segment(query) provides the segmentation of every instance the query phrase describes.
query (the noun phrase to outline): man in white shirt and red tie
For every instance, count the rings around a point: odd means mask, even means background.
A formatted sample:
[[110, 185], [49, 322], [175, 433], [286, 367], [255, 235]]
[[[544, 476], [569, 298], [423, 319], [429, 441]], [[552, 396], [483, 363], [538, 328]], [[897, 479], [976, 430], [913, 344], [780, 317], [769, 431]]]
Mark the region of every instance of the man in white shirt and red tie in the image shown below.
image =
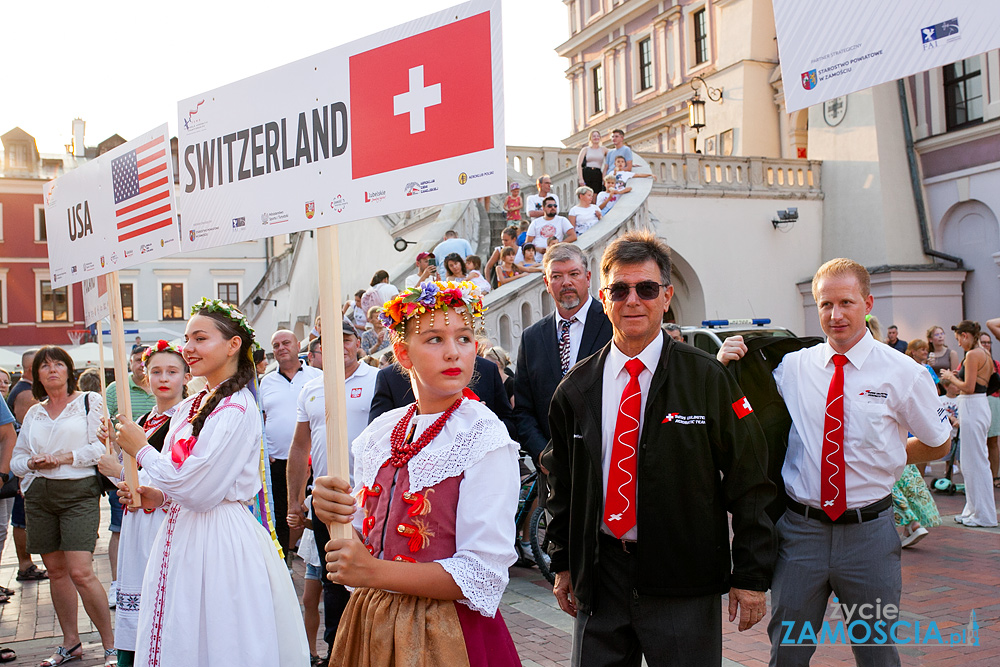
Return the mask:
[[[776, 491], [766, 475], [765, 439], [750, 405], [729, 373], [712, 357], [663, 333], [660, 325], [673, 297], [668, 246], [649, 232], [628, 232], [607, 246], [601, 265], [601, 301], [613, 327], [612, 341], [596, 354], [577, 364], [557, 387], [550, 409], [551, 446], [543, 458], [550, 471], [548, 539], [556, 578], [554, 593], [561, 608], [575, 618], [572, 665], [639, 665], [644, 656], [648, 665], [721, 665], [722, 594], [729, 593], [729, 617], [743, 632], [762, 619], [776, 553], [774, 527], [764, 511]], [[728, 516], [732, 513], [732, 553], [730, 547]]]
[[[939, 404], [934, 384], [922, 366], [871, 337], [864, 322], [873, 305], [868, 271], [850, 259], [834, 259], [822, 265], [813, 278], [812, 289], [827, 342], [787, 354], [772, 373], [792, 420], [782, 477], [789, 499], [786, 511], [777, 524], [779, 552], [772, 593], [772, 615], [769, 625], [772, 666], [808, 665], [816, 647], [815, 639], [798, 642], [812, 630], [818, 638], [831, 593], [848, 609], [893, 609], [885, 616], [856, 614], [851, 621], [851, 643], [858, 666], [900, 665], [893, 640], [883, 638], [894, 621], [901, 597], [900, 541], [895, 530], [890, 491], [906, 463], [933, 460], [948, 452], [951, 427]], [[726, 340], [718, 357], [724, 361], [740, 358], [747, 351], [740, 338]]]

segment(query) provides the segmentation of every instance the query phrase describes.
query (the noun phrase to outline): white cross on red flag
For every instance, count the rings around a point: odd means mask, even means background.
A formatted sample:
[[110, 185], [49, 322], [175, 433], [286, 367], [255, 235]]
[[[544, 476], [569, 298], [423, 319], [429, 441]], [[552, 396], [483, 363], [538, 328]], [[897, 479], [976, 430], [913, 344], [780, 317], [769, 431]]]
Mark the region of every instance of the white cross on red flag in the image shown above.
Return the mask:
[[490, 14], [484, 12], [350, 57], [350, 107], [358, 111], [351, 115], [352, 175], [355, 179], [493, 148], [494, 144], [492, 57]]
[[753, 412], [751, 405], [747, 398], [743, 397], [734, 402], [732, 406], [738, 418], [741, 419], [745, 417]]

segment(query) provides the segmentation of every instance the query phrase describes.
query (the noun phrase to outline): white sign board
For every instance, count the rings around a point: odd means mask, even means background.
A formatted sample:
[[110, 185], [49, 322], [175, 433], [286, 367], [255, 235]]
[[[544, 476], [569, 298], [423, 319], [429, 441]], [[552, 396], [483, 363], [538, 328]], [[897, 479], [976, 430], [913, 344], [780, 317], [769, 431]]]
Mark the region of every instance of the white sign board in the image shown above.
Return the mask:
[[500, 0], [475, 0], [179, 102], [179, 148], [181, 240], [183, 250], [201, 249], [504, 192], [506, 186]]
[[995, 0], [908, 0], [904, 3], [891, 0], [773, 0], [786, 109], [791, 112], [853, 92], [965, 59], [1000, 47], [1000, 3]]
[[48, 183], [44, 199], [51, 282], [55, 288], [179, 252], [178, 234], [173, 204], [174, 178], [167, 125], [163, 124]]
[[83, 279], [82, 284], [84, 307], [84, 319], [87, 326], [93, 324], [110, 316], [110, 310], [107, 289], [107, 280], [104, 274], [96, 277]]

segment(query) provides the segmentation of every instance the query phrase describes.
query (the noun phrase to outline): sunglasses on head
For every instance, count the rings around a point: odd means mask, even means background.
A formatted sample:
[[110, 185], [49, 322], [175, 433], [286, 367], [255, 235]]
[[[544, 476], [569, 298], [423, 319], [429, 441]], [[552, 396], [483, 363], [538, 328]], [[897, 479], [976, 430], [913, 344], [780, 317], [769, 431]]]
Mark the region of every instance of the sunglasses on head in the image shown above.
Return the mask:
[[630, 291], [634, 288], [638, 297], [643, 300], [653, 300], [659, 296], [660, 288], [668, 286], [654, 281], [643, 281], [634, 285], [618, 282], [603, 288], [603, 290], [610, 300], [616, 302], [623, 301], [628, 298]]

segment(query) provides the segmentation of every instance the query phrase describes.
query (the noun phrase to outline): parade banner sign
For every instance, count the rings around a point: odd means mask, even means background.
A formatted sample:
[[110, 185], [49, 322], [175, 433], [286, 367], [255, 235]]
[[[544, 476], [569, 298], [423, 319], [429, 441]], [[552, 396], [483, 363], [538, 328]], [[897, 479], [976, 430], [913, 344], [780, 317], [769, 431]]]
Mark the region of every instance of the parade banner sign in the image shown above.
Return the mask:
[[500, 0], [475, 0], [179, 102], [179, 145], [181, 249], [196, 250], [499, 193], [506, 188]]
[[163, 124], [48, 183], [44, 199], [51, 281], [54, 287], [60, 287], [176, 253], [180, 250], [173, 201], [174, 178], [167, 125]]
[[84, 307], [84, 321], [87, 326], [98, 322], [110, 316], [110, 310], [107, 292], [107, 279], [104, 274], [93, 278], [87, 278], [82, 281], [82, 288]]
[[773, 0], [786, 109], [791, 112], [853, 92], [965, 59], [1000, 47], [1000, 2], [977, 0], [912, 0], [902, 3], [897, 0]]

